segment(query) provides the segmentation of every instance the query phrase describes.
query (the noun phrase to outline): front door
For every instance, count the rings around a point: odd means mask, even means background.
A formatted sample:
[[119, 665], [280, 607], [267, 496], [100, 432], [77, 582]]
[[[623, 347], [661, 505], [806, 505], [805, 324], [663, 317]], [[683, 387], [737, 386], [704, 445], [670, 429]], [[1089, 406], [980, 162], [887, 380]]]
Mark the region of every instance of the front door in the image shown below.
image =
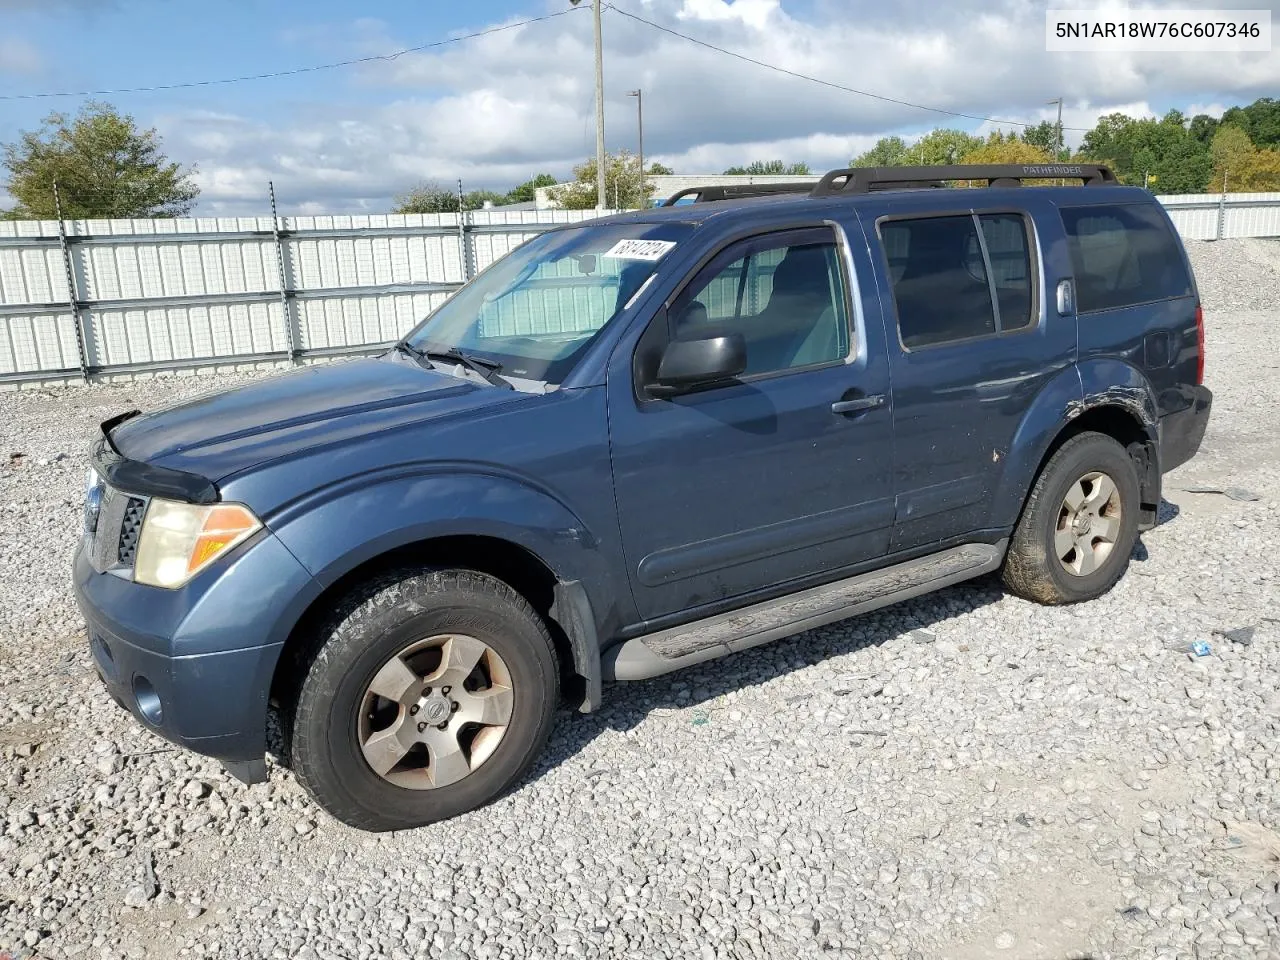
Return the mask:
[[[671, 614], [696, 614], [695, 608], [810, 577], [834, 577], [842, 568], [886, 554], [892, 521], [892, 430], [888, 372], [878, 305], [867, 322], [850, 273], [853, 257], [866, 255], [854, 252], [838, 229], [826, 226], [757, 235], [732, 243], [705, 263], [654, 319], [635, 350], [614, 358], [609, 375], [611, 455], [621, 532], [635, 598], [642, 618], [652, 620]], [[747, 343], [747, 370], [737, 379], [674, 396], [652, 397], [644, 390], [649, 365], [637, 358], [660, 352], [670, 338], [693, 339], [729, 332], [741, 333]]]

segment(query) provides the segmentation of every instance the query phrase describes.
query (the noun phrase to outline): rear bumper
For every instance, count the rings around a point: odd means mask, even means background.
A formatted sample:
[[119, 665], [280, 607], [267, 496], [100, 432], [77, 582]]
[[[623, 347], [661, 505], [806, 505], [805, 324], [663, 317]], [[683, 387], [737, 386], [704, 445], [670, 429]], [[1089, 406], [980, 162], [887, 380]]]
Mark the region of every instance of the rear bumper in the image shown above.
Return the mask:
[[274, 536], [269, 533], [248, 545], [236, 558], [175, 591], [151, 587], [93, 570], [82, 544], [74, 563], [75, 595], [84, 618], [95, 666], [111, 696], [149, 730], [183, 747], [235, 764], [260, 763], [264, 755], [267, 705], [277, 660], [293, 622], [320, 590], [310, 576]]
[[1212, 392], [1204, 386], [1191, 387], [1191, 403], [1184, 409], [1160, 418], [1159, 425], [1161, 472], [1168, 472], [1192, 459], [1198, 451], [1208, 424], [1212, 403]]

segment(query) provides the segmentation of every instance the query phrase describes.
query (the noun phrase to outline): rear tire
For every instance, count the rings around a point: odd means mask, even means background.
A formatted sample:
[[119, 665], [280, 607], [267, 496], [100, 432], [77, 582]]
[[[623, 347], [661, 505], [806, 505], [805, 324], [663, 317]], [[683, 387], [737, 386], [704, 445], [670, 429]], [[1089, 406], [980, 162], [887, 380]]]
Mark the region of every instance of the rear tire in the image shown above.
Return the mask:
[[1009, 590], [1027, 599], [1051, 606], [1091, 600], [1108, 592], [1125, 572], [1137, 538], [1140, 492], [1136, 468], [1124, 448], [1114, 438], [1095, 432], [1084, 432], [1070, 439], [1052, 456], [1036, 480], [1012, 538], [1001, 575]]
[[300, 671], [291, 731], [291, 753], [295, 775], [320, 806], [345, 824], [371, 831], [406, 829], [446, 819], [487, 804], [519, 782], [545, 744], [559, 699], [559, 667], [551, 637], [542, 619], [512, 587], [488, 575], [466, 570], [397, 571], [370, 582], [345, 599], [316, 640], [315, 653]]

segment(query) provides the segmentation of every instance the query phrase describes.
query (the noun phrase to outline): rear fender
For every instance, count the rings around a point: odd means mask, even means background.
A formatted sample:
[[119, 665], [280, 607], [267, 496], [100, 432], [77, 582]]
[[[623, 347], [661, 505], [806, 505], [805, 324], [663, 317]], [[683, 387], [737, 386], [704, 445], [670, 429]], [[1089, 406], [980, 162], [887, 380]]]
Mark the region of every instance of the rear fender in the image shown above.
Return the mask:
[[[990, 527], [1010, 530], [1017, 522], [1026, 498], [1047, 455], [1057, 439], [1085, 414], [1105, 408], [1120, 409], [1135, 422], [1141, 441], [1129, 450], [1139, 474], [1143, 504], [1154, 505], [1160, 502], [1160, 482], [1157, 408], [1151, 386], [1141, 372], [1123, 361], [1111, 359], [1094, 359], [1065, 370], [1043, 388], [1025, 415], [1014, 437], [997, 488]], [[1150, 526], [1154, 521], [1153, 514], [1145, 525]]]

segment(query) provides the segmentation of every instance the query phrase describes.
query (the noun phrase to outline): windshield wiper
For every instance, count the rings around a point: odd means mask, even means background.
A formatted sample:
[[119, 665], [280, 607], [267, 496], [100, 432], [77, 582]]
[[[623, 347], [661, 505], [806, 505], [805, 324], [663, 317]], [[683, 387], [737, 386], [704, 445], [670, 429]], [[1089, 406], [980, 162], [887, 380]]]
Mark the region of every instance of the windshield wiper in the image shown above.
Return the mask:
[[403, 353], [409, 356], [415, 360], [421, 365], [430, 368], [431, 365], [425, 353], [407, 342], [402, 341], [395, 344], [393, 348], [395, 351]]
[[499, 362], [465, 353], [455, 348], [444, 350], [420, 350], [416, 348], [408, 347], [431, 362], [443, 361], [464, 366], [474, 372], [493, 385], [513, 390], [515, 386], [498, 375], [503, 367]]

